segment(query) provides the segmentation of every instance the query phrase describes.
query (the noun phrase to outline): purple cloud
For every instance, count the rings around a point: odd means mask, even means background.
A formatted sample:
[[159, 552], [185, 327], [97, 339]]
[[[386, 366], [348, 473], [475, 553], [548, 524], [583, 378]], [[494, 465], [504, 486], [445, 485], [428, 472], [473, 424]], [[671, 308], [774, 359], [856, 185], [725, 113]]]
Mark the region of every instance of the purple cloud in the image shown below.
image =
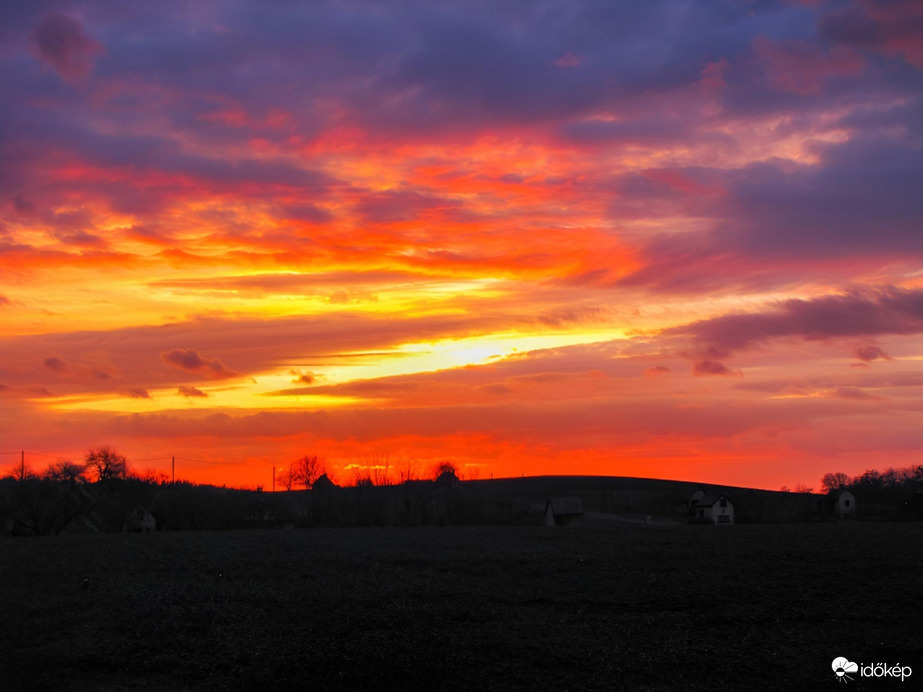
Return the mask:
[[199, 389], [194, 387], [180, 386], [177, 391], [177, 393], [183, 396], [188, 398], [192, 398], [207, 397], [207, 393], [206, 393]]
[[64, 372], [67, 368], [66, 363], [61, 359], [57, 357], [50, 357], [43, 360], [43, 362], [46, 368], [53, 372], [58, 373]]
[[731, 370], [721, 363], [713, 360], [706, 359], [693, 363], [693, 374], [697, 376], [741, 376], [742, 372]]
[[718, 352], [733, 352], [774, 338], [793, 337], [809, 340], [892, 334], [912, 334], [923, 333], [923, 291], [894, 288], [858, 290], [847, 294], [826, 296], [812, 299], [790, 299], [777, 304], [774, 308], [764, 312], [726, 315], [667, 330], [668, 334], [693, 336], [697, 342]]
[[875, 346], [866, 346], [855, 349], [855, 356], [864, 362], [871, 362], [880, 359], [891, 360], [891, 357], [879, 347]]
[[204, 358], [194, 349], [175, 348], [164, 352], [161, 355], [163, 362], [173, 367], [189, 372], [200, 374], [212, 379], [224, 379], [237, 377], [238, 373], [228, 369], [221, 361], [215, 358]]
[[29, 215], [35, 213], [35, 204], [20, 194], [16, 194], [13, 199], [13, 206], [15, 211], [24, 215]]
[[89, 77], [94, 69], [96, 58], [105, 51], [100, 44], [85, 33], [81, 25], [71, 16], [57, 12], [49, 15], [38, 24], [32, 34], [32, 40], [41, 60], [52, 66], [66, 82], [80, 82]]

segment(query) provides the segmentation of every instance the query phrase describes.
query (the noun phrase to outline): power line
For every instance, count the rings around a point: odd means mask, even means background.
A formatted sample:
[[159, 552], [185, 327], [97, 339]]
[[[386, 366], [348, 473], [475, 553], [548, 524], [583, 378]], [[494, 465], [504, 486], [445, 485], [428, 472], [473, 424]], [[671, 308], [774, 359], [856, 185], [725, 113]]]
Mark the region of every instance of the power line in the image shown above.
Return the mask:
[[[164, 463], [169, 462], [171, 465], [171, 477], [175, 483], [176, 467], [177, 462], [197, 465], [216, 466], [238, 466], [243, 462], [235, 461], [229, 461], [211, 460], [196, 458], [185, 456], [168, 456], [164, 455], [160, 456], [139, 458], [131, 458], [127, 461], [134, 463], [146, 463], [157, 462]], [[27, 457], [39, 457], [49, 459], [65, 459], [65, 456], [25, 450], [18, 450], [14, 451], [0, 451], [0, 455], [5, 455], [18, 456], [23, 463]]]
[[229, 461], [225, 461], [205, 460], [192, 458], [183, 456], [184, 457], [177, 456], [175, 461], [181, 461], [201, 464], [212, 465], [236, 465], [240, 462]]

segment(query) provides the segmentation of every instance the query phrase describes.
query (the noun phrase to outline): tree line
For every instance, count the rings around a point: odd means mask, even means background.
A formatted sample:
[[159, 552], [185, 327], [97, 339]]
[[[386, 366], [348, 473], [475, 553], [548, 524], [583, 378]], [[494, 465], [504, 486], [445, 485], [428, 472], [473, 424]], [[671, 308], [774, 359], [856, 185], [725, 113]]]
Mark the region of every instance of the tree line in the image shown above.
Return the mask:
[[829, 493], [842, 489], [846, 489], [866, 494], [875, 494], [891, 492], [923, 492], [923, 465], [918, 465], [899, 468], [889, 468], [883, 471], [872, 469], [867, 470], [862, 474], [851, 477], [847, 474], [842, 472], [832, 472], [824, 474], [821, 480], [821, 486], [824, 493]]
[[[26, 464], [25, 457], [0, 481], [0, 535], [56, 535], [66, 530], [101, 531], [183, 530], [249, 528], [291, 525], [350, 525], [369, 521], [426, 522], [440, 514], [433, 511], [429, 498], [401, 498], [402, 508], [396, 513], [386, 508], [378, 496], [348, 492], [349, 497], [310, 497], [319, 493], [295, 492], [339, 488], [327, 474], [325, 462], [315, 455], [304, 455], [277, 474], [278, 485], [291, 493], [264, 493], [261, 485], [254, 489], [238, 489], [172, 481], [165, 473], [133, 470], [126, 456], [108, 445], [89, 449], [81, 462], [58, 458], [39, 473]], [[379, 457], [353, 468], [353, 485], [356, 491], [373, 486], [394, 487], [390, 466]], [[444, 485], [458, 480], [455, 466], [445, 461], [434, 469], [434, 478]], [[399, 477], [406, 481], [419, 480], [419, 475], [405, 469]]]

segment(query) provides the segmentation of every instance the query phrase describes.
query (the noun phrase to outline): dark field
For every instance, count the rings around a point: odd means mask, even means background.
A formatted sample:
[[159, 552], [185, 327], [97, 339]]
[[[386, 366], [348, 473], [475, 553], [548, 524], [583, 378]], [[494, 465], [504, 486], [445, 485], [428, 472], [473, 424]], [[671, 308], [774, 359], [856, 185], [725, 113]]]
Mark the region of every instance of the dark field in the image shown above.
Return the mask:
[[[358, 689], [839, 689], [829, 663], [835, 657], [912, 666], [914, 674], [902, 689], [912, 689], [923, 677], [920, 604], [923, 593], [923, 523], [845, 523], [739, 526], [620, 527], [616, 530], [513, 528], [328, 529], [61, 536], [0, 541], [0, 604], [3, 622], [0, 644], [1, 690]], [[847, 689], [868, 689], [871, 681], [856, 677]]]

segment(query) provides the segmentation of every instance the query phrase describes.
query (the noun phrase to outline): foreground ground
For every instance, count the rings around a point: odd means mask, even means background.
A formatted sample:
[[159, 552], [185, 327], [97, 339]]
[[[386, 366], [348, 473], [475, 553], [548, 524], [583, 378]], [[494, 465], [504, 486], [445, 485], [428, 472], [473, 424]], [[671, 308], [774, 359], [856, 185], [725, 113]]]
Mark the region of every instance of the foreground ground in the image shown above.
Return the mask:
[[[67, 536], [0, 541], [0, 686], [3, 690], [358, 689], [574, 689], [837, 688], [830, 664], [833, 658], [910, 665], [923, 680], [920, 604], [923, 591], [923, 523], [850, 523], [737, 526], [621, 527], [617, 530], [513, 528], [337, 529]], [[869, 688], [868, 681], [856, 678], [849, 689]]]

